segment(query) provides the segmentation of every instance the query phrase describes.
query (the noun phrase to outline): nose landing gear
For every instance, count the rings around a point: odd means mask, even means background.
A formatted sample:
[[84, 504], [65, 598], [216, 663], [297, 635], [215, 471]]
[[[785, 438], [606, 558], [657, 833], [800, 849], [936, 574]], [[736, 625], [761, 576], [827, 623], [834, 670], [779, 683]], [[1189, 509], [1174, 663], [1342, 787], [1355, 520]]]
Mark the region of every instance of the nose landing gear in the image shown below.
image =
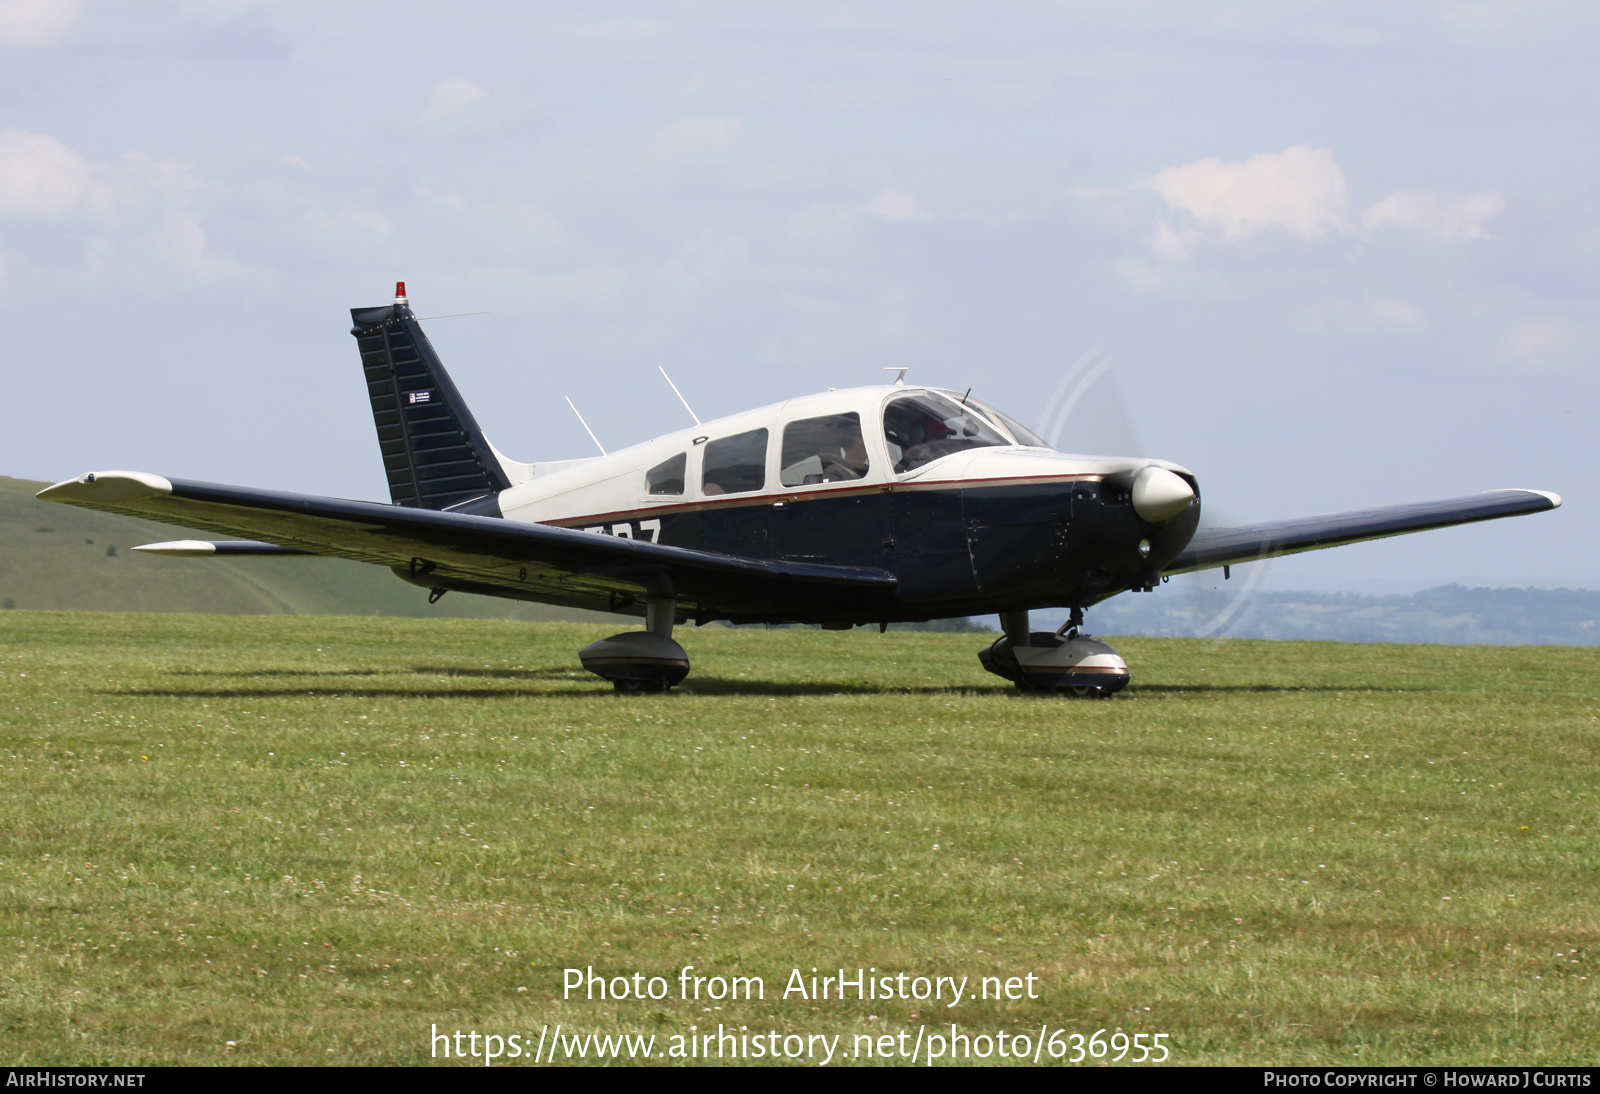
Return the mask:
[[1083, 622], [1081, 609], [1073, 608], [1068, 623], [1056, 632], [1028, 632], [1028, 612], [1002, 613], [1001, 620], [1005, 634], [977, 655], [986, 670], [1014, 682], [1020, 690], [1065, 693], [1081, 697], [1106, 697], [1126, 688], [1130, 678], [1125, 660], [1107, 643], [1080, 633]]
[[686, 652], [671, 636], [675, 620], [676, 601], [673, 597], [649, 598], [646, 603], [646, 630], [614, 635], [591, 644], [580, 651], [579, 656], [584, 668], [612, 682], [617, 693], [662, 692], [681, 682], [689, 673], [689, 662]]

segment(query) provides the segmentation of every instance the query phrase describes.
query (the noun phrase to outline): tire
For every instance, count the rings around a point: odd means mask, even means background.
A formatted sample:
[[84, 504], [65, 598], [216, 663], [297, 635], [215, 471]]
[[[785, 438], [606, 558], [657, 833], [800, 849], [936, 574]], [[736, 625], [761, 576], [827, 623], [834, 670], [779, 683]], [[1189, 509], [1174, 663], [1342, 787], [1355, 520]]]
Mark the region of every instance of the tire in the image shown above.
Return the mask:
[[654, 680], [628, 679], [613, 679], [615, 692], [621, 694], [648, 694], [665, 692], [669, 686], [664, 681]]

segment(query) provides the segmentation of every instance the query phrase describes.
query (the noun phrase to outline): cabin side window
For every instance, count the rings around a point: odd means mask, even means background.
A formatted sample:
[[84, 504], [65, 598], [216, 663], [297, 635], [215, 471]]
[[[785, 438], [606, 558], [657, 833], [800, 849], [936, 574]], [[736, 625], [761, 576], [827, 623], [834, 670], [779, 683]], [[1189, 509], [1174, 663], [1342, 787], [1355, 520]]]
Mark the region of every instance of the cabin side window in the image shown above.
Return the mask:
[[884, 409], [884, 429], [895, 473], [904, 473], [953, 453], [974, 448], [994, 446], [1010, 446], [1012, 442], [1000, 434], [974, 411], [933, 392], [920, 392], [896, 397]]
[[869, 466], [859, 415], [855, 412], [799, 420], [788, 424], [784, 429], [780, 469], [780, 483], [787, 487], [853, 480], [863, 478]]
[[686, 454], [680, 453], [650, 469], [646, 474], [647, 484], [647, 494], [652, 495], [683, 495], [685, 486]]
[[702, 492], [708, 496], [748, 492], [762, 489], [765, 484], [765, 467], [768, 430], [764, 428], [709, 442], [704, 448], [702, 479]]

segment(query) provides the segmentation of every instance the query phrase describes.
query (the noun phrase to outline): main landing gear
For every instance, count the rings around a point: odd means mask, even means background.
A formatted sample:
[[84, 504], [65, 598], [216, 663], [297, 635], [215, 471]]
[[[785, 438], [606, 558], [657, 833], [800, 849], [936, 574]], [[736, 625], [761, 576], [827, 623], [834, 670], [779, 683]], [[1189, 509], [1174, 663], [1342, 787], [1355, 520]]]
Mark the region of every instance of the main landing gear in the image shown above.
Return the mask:
[[1004, 635], [978, 654], [984, 669], [1014, 682], [1020, 690], [1066, 693], [1081, 697], [1107, 697], [1127, 687], [1130, 676], [1124, 659], [1108, 644], [1079, 632], [1083, 624], [1082, 610], [1074, 607], [1067, 623], [1058, 632], [1029, 632], [1027, 611], [1000, 614]]
[[682, 681], [689, 673], [689, 662], [686, 652], [671, 636], [675, 620], [676, 600], [671, 597], [656, 597], [646, 600], [646, 629], [614, 635], [591, 644], [580, 651], [579, 656], [584, 668], [612, 682], [617, 692], [663, 692]]

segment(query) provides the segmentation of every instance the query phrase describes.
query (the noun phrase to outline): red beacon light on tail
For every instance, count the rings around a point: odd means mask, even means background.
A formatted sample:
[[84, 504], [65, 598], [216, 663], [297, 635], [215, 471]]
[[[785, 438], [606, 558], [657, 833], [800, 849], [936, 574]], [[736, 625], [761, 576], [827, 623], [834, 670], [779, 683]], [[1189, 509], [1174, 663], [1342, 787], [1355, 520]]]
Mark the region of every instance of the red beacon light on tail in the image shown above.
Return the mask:
[[405, 284], [402, 280], [396, 283], [395, 298], [395, 303], [398, 305], [408, 303]]

